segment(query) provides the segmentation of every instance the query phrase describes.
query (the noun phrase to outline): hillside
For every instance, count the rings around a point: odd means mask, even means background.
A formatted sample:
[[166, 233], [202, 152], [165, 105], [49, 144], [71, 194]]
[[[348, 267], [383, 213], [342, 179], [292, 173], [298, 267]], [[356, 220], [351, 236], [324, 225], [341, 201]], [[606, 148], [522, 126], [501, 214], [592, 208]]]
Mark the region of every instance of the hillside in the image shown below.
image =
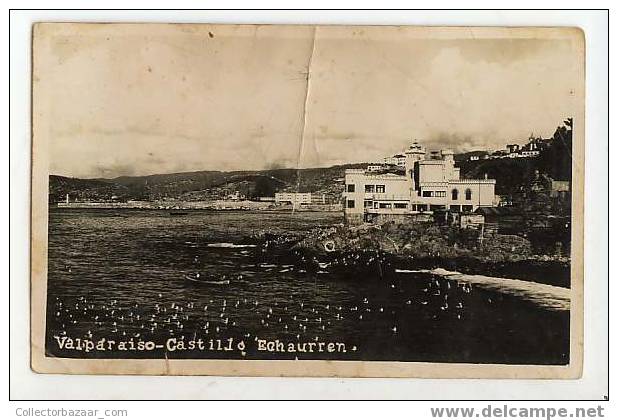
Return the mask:
[[65, 200], [66, 194], [70, 194], [71, 200], [80, 199], [80, 200], [91, 199], [97, 197], [105, 197], [109, 199], [113, 196], [123, 196], [127, 194], [127, 188], [121, 184], [117, 184], [108, 180], [88, 179], [71, 178], [59, 176], [51, 175], [49, 179], [49, 195], [48, 199], [50, 203], [53, 203]]
[[486, 176], [491, 179], [496, 179], [496, 188], [495, 193], [499, 195], [505, 195], [512, 194], [520, 190], [518, 189], [534, 177], [535, 170], [539, 169], [537, 158], [519, 158], [517, 159], [500, 159], [469, 161], [462, 161], [457, 164], [461, 169], [461, 177], [467, 179], [482, 179]]
[[500, 159], [470, 161], [469, 157], [480, 152], [471, 152], [455, 156], [458, 165], [461, 169], [462, 178], [482, 178], [486, 175], [492, 179], [496, 179], [496, 194], [503, 195], [512, 195], [520, 192], [530, 186], [537, 177], [536, 173], [554, 180], [563, 180], [570, 181], [572, 176], [572, 130], [573, 120], [570, 118], [564, 121], [564, 125], [558, 127], [549, 142], [547, 148], [541, 151], [539, 156], [534, 158]]
[[273, 196], [275, 192], [297, 191], [324, 194], [332, 201], [339, 200], [343, 187], [343, 180], [345, 169], [366, 167], [367, 163], [357, 163], [323, 168], [293, 169], [277, 169], [257, 171], [234, 171], [230, 172], [214, 171], [207, 171], [139, 176], [124, 176], [111, 179], [87, 179], [71, 178], [55, 175], [50, 175], [49, 196], [50, 202], [63, 201], [68, 193], [71, 200], [109, 201], [113, 199], [121, 201], [132, 200], [144, 200], [177, 199], [188, 201], [195, 201], [222, 198], [237, 191], [249, 198]]

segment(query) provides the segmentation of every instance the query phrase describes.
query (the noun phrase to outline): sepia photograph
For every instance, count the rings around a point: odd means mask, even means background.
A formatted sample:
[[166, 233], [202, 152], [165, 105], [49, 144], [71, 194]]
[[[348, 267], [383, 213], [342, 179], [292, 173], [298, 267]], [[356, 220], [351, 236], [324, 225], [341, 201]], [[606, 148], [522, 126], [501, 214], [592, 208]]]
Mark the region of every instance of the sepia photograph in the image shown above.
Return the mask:
[[32, 272], [32, 368], [41, 373], [382, 377], [575, 378], [581, 376], [583, 347], [584, 35], [577, 27], [543, 28], [286, 25], [38, 23], [33, 27]]

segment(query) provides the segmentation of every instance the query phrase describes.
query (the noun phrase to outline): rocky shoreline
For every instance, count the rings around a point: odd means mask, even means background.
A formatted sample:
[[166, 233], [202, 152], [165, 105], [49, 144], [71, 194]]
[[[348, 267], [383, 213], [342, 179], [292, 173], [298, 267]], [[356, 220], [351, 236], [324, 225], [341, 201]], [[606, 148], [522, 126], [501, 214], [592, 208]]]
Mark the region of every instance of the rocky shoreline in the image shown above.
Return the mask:
[[531, 281], [561, 287], [570, 287], [570, 258], [561, 255], [536, 253], [532, 244], [528, 239], [520, 236], [491, 233], [480, 238], [477, 231], [425, 223], [390, 223], [379, 225], [346, 226], [342, 225], [318, 227], [307, 232], [271, 234], [266, 232], [257, 238], [261, 243], [265, 254], [274, 253], [278, 259], [287, 259], [309, 271], [316, 271], [327, 268], [331, 272], [339, 270], [356, 271], [361, 275], [391, 276], [398, 269], [408, 270], [441, 268], [468, 274], [478, 274]]

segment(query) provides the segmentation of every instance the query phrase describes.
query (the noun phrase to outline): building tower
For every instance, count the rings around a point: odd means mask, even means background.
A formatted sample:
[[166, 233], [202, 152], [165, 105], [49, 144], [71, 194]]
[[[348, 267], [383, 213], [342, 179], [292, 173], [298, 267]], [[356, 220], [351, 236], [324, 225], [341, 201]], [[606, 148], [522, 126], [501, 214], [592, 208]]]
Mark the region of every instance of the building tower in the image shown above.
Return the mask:
[[440, 152], [442, 159], [444, 162], [444, 169], [443, 173], [444, 175], [445, 181], [453, 180], [454, 179], [458, 179], [458, 176], [455, 176], [454, 153], [451, 149], [442, 149]]
[[415, 141], [410, 147], [409, 149], [405, 151], [406, 159], [405, 169], [407, 178], [411, 184], [411, 190], [415, 190], [415, 169], [416, 163], [421, 161], [425, 159], [426, 152], [425, 148]]

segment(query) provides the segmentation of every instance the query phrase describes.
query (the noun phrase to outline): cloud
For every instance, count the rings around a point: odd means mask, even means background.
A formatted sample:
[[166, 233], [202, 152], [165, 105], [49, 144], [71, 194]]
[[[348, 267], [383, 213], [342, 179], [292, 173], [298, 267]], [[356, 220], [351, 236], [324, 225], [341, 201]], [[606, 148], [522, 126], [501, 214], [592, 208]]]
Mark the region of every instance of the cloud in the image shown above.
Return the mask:
[[414, 28], [365, 28], [321, 27], [318, 31], [307, 90], [306, 66], [313, 47], [311, 27], [248, 26], [188, 27], [181, 25], [133, 26], [121, 37], [112, 24], [90, 28], [87, 36], [66, 35], [55, 38], [53, 65], [44, 73], [48, 86], [54, 87], [46, 100], [50, 105], [50, 169], [58, 174], [95, 177], [203, 170], [228, 170], [324, 166], [333, 164], [374, 161], [404, 149], [416, 139], [436, 148], [449, 147], [459, 151], [482, 148], [497, 148], [513, 141], [524, 141], [531, 131], [548, 136], [565, 117], [573, 115], [581, 97], [577, 55], [570, 44], [560, 40], [503, 38], [483, 39], [462, 29], [462, 36], [474, 36], [478, 39], [456, 39], [417, 37]]

